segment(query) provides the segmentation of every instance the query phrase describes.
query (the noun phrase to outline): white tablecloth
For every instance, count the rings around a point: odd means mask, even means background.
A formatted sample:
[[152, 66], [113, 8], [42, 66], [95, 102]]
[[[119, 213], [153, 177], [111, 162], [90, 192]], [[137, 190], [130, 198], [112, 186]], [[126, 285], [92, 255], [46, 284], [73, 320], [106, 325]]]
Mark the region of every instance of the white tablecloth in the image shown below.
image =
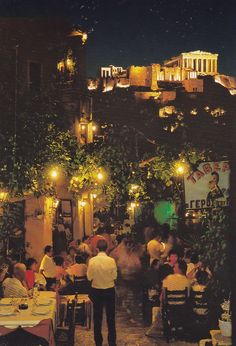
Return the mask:
[[[49, 309], [49, 313], [45, 315], [32, 315], [32, 311], [34, 303], [33, 304], [33, 299], [28, 299], [28, 310], [20, 310], [13, 315], [9, 316], [0, 316], [0, 326], [4, 326], [10, 328], [17, 328], [18, 326], [27, 327], [32, 327], [36, 325], [41, 321], [45, 319], [52, 319], [54, 330], [56, 326], [56, 294], [53, 292], [43, 292], [39, 292], [39, 299], [47, 299], [51, 301], [50, 305], [44, 308]], [[12, 300], [9, 298], [4, 298], [0, 300], [0, 304], [6, 302], [10, 302]], [[0, 305], [0, 309], [6, 309], [6, 306]], [[20, 298], [17, 300], [20, 302]]]

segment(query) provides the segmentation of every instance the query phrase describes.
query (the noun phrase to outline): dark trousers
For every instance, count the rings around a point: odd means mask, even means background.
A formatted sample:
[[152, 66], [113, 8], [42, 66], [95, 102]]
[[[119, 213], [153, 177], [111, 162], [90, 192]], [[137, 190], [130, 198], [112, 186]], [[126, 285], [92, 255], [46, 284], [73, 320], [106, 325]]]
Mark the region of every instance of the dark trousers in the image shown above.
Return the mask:
[[108, 342], [109, 346], [116, 346], [116, 338], [115, 315], [115, 288], [103, 289], [99, 289], [91, 288], [91, 298], [93, 302], [94, 316], [94, 337], [96, 346], [102, 346], [103, 339], [101, 330], [102, 328], [103, 308], [105, 307], [106, 312], [106, 316], [108, 331]]
[[52, 285], [55, 284], [56, 284], [56, 278], [46, 278], [45, 276], [46, 282], [46, 290], [50, 291], [48, 290], [50, 290]]

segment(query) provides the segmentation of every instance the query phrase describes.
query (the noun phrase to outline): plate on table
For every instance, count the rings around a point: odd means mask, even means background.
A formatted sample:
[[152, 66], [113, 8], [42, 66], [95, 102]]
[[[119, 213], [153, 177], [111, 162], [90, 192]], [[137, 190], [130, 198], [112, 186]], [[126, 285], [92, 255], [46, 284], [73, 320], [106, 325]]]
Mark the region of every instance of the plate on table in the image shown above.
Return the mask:
[[35, 308], [34, 308], [32, 312], [33, 315], [45, 315], [49, 314], [50, 310], [47, 308], [43, 306], [39, 306]]
[[0, 308], [0, 316], [9, 316], [14, 315], [15, 311], [15, 308], [13, 307], [4, 307]]
[[8, 300], [10, 299], [1, 299], [0, 302], [0, 306], [11, 306], [12, 305], [10, 301]]
[[40, 300], [39, 298], [37, 304], [40, 306], [49, 306], [51, 304], [51, 300], [41, 298]]

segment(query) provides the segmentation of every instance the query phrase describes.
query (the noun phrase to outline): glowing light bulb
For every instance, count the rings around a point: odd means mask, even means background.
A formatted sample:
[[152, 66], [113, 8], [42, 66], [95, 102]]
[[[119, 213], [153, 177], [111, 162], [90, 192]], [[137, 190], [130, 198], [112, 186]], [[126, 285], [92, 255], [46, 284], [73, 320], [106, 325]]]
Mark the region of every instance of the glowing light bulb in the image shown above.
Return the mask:
[[131, 186], [131, 190], [137, 190], [139, 186], [135, 184], [132, 184]]
[[52, 169], [50, 172], [50, 175], [52, 179], [56, 179], [58, 176], [58, 171], [56, 169]]
[[103, 179], [103, 175], [100, 171], [97, 175], [97, 177], [100, 181], [101, 180]]
[[1, 192], [0, 193], [0, 201], [2, 201], [6, 200], [8, 193], [3, 191]]
[[85, 207], [86, 206], [86, 202], [84, 201], [80, 201], [80, 205], [81, 207]]
[[180, 166], [176, 168], [176, 173], [179, 174], [183, 174], [184, 173], [184, 169], [183, 166]]
[[95, 125], [94, 126], [93, 124], [92, 129], [94, 132], [97, 130], [97, 126]]

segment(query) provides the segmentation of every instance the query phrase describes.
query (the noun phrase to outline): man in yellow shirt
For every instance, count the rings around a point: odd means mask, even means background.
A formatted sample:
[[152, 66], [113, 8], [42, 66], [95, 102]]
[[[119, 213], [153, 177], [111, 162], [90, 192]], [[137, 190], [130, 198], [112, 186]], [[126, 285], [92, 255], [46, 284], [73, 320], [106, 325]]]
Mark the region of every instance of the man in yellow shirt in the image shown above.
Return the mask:
[[159, 261], [161, 258], [162, 253], [164, 252], [165, 248], [163, 243], [161, 243], [161, 236], [158, 230], [154, 230], [153, 235], [153, 239], [148, 242], [147, 247], [147, 251], [150, 257], [150, 265], [152, 264], [153, 260], [157, 259]]
[[174, 270], [174, 274], [171, 274], [166, 277], [163, 281], [163, 288], [165, 288], [169, 291], [178, 291], [185, 290], [187, 287], [189, 291], [190, 289], [190, 280], [186, 278], [187, 265], [185, 261], [181, 260], [179, 260], [175, 265]]

